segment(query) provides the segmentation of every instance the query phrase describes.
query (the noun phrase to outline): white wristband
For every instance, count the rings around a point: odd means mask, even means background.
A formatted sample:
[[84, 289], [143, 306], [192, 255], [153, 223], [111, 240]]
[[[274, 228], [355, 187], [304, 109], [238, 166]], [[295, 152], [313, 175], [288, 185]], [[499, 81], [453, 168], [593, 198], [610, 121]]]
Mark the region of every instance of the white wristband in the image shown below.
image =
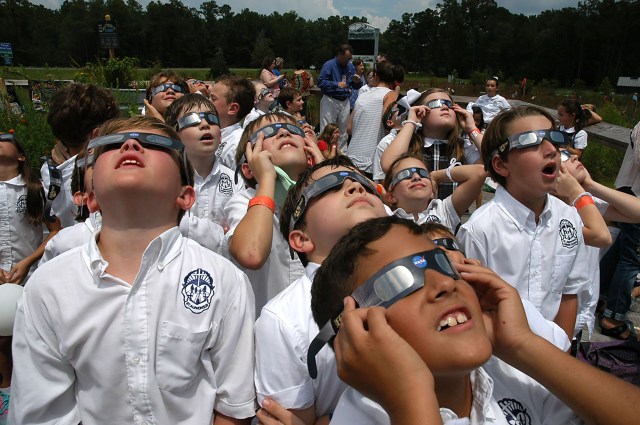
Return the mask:
[[420, 122], [408, 120], [405, 120], [404, 122], [403, 120], [401, 124], [404, 128], [405, 124], [409, 123], [414, 125], [414, 132], [416, 132], [420, 129], [422, 128], [422, 124]]
[[445, 173], [447, 177], [450, 181], [455, 183], [455, 182], [451, 175], [451, 170], [455, 167], [463, 164], [455, 159], [457, 158], [452, 158], [450, 162], [450, 164], [445, 171]]

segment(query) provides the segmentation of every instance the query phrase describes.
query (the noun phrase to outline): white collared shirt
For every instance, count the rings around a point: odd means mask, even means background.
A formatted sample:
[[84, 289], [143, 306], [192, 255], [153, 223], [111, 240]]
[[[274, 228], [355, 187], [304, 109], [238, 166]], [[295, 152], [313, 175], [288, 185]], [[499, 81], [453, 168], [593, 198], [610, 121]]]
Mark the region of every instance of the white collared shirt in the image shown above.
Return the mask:
[[623, 161], [615, 181], [615, 188], [630, 187], [636, 197], [640, 197], [640, 121], [634, 128], [631, 134], [631, 142], [626, 149]]
[[81, 247], [69, 251], [48, 262], [34, 274], [18, 304], [14, 336], [14, 365], [9, 419], [14, 423], [83, 424], [109, 423], [125, 424], [212, 424], [214, 411], [237, 418], [254, 416], [255, 395], [253, 385], [253, 298], [246, 276], [225, 259], [185, 238], [173, 227], [152, 241], [143, 254], [139, 271], [132, 285], [107, 273], [108, 263], [103, 259], [94, 238]]
[[43, 255], [40, 260], [39, 266], [49, 261], [59, 255], [67, 251], [80, 246], [88, 242], [96, 230], [100, 230], [101, 226], [101, 216], [99, 212], [89, 214], [91, 215], [83, 222], [77, 223], [73, 226], [61, 229], [53, 238], [48, 241], [45, 247]]
[[385, 179], [385, 174], [382, 169], [381, 162], [381, 157], [384, 152], [397, 136], [398, 129], [391, 129], [389, 133], [380, 140], [375, 150], [373, 160], [372, 167], [373, 181], [381, 181]]
[[[42, 222], [31, 223], [26, 215], [27, 209], [27, 186], [21, 174], [9, 180], [0, 182], [0, 268], [8, 272], [20, 261], [33, 254], [43, 240], [43, 231]], [[28, 276], [37, 268], [35, 263], [30, 270]]]
[[483, 265], [493, 270], [502, 278], [513, 286], [517, 288], [522, 298], [531, 301], [547, 320], [554, 320], [558, 312], [562, 294], [575, 294], [588, 288], [591, 283], [587, 264], [588, 258], [582, 232], [582, 223], [577, 211], [553, 196], [548, 195], [544, 209], [536, 225], [534, 213], [511, 196], [503, 187], [499, 186], [493, 199], [475, 212], [466, 223], [461, 226], [458, 236], [467, 257], [479, 259]]
[[218, 161], [227, 167], [232, 170], [236, 170], [236, 163], [235, 156], [238, 145], [243, 132], [240, 122], [221, 129], [221, 142], [216, 152], [216, 154]]
[[[75, 163], [76, 156], [73, 156], [61, 164], [56, 167], [60, 170], [62, 178], [62, 183], [59, 194], [52, 202], [51, 207], [51, 214], [60, 219], [62, 227], [69, 227], [76, 224], [76, 219], [77, 207], [74, 203], [71, 191], [71, 180]], [[50, 178], [49, 169], [46, 161], [41, 168], [41, 173], [43, 186], [46, 195], [48, 195], [50, 183]]]
[[[268, 259], [260, 269], [252, 270], [241, 267], [231, 258], [247, 275], [252, 285], [255, 297], [256, 317], [258, 317], [262, 308], [268, 301], [282, 291], [299, 278], [304, 275], [304, 268], [295, 252], [293, 260], [291, 258], [289, 245], [280, 232], [278, 215], [281, 207], [276, 204], [275, 214], [273, 216], [272, 232], [273, 232], [271, 247]], [[252, 188], [247, 188], [235, 194], [227, 203], [224, 210], [230, 229], [225, 236], [225, 249], [228, 251], [235, 229], [247, 213], [249, 200], [256, 196], [256, 190]]]
[[483, 94], [474, 102], [468, 103], [466, 109], [471, 112], [473, 106], [481, 107], [485, 124], [488, 125], [495, 117], [499, 113], [503, 110], [507, 110], [511, 108], [511, 106], [505, 98], [498, 94], [490, 98], [487, 94]]
[[266, 113], [254, 107], [244, 119], [242, 124], [242, 128], [244, 129], [253, 121]]
[[396, 216], [414, 221], [418, 224], [433, 222], [439, 223], [447, 227], [453, 233], [460, 222], [460, 218], [457, 213], [452, 203], [452, 196], [448, 196], [445, 200], [435, 199], [431, 200], [427, 208], [418, 214], [418, 219], [416, 220], [413, 214], [407, 212], [401, 208], [396, 209], [393, 213]]
[[307, 367], [307, 354], [311, 341], [317, 336], [319, 329], [313, 318], [311, 310], [311, 288], [313, 276], [320, 265], [311, 262], [306, 266], [304, 275], [266, 304], [255, 324], [256, 356], [255, 383], [259, 404], [267, 397], [273, 399], [286, 409], [303, 409], [315, 404], [316, 418], [333, 413], [340, 396], [346, 385], [338, 378], [334, 353], [328, 345], [324, 346], [316, 356], [318, 375], [316, 379], [311, 379]]
[[569, 128], [565, 128], [564, 126], [560, 126], [559, 131], [569, 134], [575, 133], [575, 135], [572, 142], [571, 147], [582, 150], [587, 147], [587, 142], [588, 136], [585, 130], [580, 130], [576, 133], [575, 127]]

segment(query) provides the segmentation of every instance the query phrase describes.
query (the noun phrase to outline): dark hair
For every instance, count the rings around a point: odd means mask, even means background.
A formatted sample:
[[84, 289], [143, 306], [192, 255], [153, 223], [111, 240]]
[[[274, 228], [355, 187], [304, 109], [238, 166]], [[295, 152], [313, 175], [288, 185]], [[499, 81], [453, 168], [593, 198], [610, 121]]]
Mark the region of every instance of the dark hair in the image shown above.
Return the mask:
[[297, 97], [301, 95], [299, 91], [292, 87], [289, 86], [282, 88], [278, 96], [278, 102], [285, 111], [287, 107], [287, 102], [292, 102]]
[[354, 66], [358, 66], [364, 62], [360, 59], [354, 59], [353, 58], [352, 63]]
[[[464, 143], [460, 137], [461, 127], [456, 118], [454, 125], [447, 138], [447, 153], [451, 159], [454, 157], [459, 161], [463, 163], [465, 158]], [[424, 144], [421, 132], [417, 132], [413, 134], [408, 151], [413, 153], [414, 156], [423, 155], [423, 148]], [[411, 106], [422, 105], [428, 96], [434, 93], [441, 93], [445, 94], [453, 101], [452, 97], [446, 90], [438, 88], [432, 88], [425, 91]]]
[[[147, 130], [153, 130], [158, 131], [167, 136], [174, 139], [179, 139], [177, 132], [171, 127], [157, 118], [145, 116], [136, 116], [129, 118], [117, 118], [107, 121], [100, 127], [99, 136], [107, 135], [125, 131], [130, 129]], [[194, 170], [188, 160], [186, 162], [186, 168], [182, 153], [171, 149], [167, 151], [174, 160], [178, 166], [182, 185], [188, 185], [194, 181]], [[94, 157], [94, 165], [98, 158], [104, 151], [104, 147], [98, 147], [92, 152]], [[178, 216], [177, 221], [178, 225], [185, 212], [184, 210], [180, 210]]]
[[269, 69], [274, 62], [275, 60], [274, 58], [270, 56], [266, 56], [263, 60], [262, 63], [262, 67], [265, 69], [269, 70]]
[[388, 233], [393, 225], [405, 226], [411, 234], [418, 235], [424, 234], [423, 229], [411, 220], [403, 219], [392, 215], [386, 217], [369, 219], [355, 226], [334, 246], [329, 255], [323, 262], [317, 271], [313, 280], [311, 292], [311, 307], [314, 320], [320, 328], [337, 313], [342, 305], [344, 298], [352, 293], [356, 287], [353, 277], [359, 257], [368, 256], [375, 252], [366, 246], [378, 240]]
[[336, 130], [340, 130], [337, 124], [333, 123], [327, 123], [318, 137], [318, 140], [323, 140], [329, 144], [330, 144], [332, 137]]
[[164, 70], [154, 75], [151, 79], [147, 87], [145, 92], [147, 100], [151, 103], [152, 97], [151, 93], [153, 89], [166, 81], [170, 81], [182, 88], [182, 93], [186, 94], [190, 92], [189, 86], [186, 80], [180, 75], [176, 72], [172, 70]]
[[[73, 197], [76, 192], [87, 193], [84, 181], [85, 177], [86, 168], [94, 166], [85, 163], [85, 166], [78, 166], [78, 164], [82, 159], [86, 158], [86, 150], [82, 150], [76, 157], [72, 174], [70, 191]], [[78, 208], [75, 219], [76, 221], [81, 222], [89, 218], [90, 212], [87, 205], [83, 204], [82, 206], [78, 206]]]
[[567, 113], [575, 115], [574, 122], [574, 127], [576, 132], [580, 130], [585, 127], [588, 120], [588, 116], [584, 111], [581, 105], [578, 101], [570, 99], [564, 99], [560, 104], [560, 106], [564, 107]]
[[485, 84], [489, 81], [495, 81], [496, 85], [496, 87], [499, 87], [499, 80], [497, 76], [493, 76], [491, 77], [490, 77], [485, 80]]
[[393, 68], [394, 82], [397, 83], [402, 83], [404, 80], [405, 74], [405, 70], [403, 66], [401, 65], [394, 65]]
[[46, 202], [45, 195], [41, 182], [32, 171], [31, 165], [27, 154], [19, 140], [14, 136], [14, 140], [10, 141], [16, 148], [18, 152], [23, 156], [23, 161], [18, 160], [18, 172], [22, 177], [26, 185], [26, 207], [25, 216], [30, 224], [37, 226], [42, 223], [45, 203]]
[[[281, 112], [275, 112], [262, 115], [249, 123], [244, 129], [237, 146], [235, 156], [236, 165], [239, 169], [246, 160], [245, 156], [246, 146], [249, 141], [249, 136], [259, 129], [265, 126], [264, 122], [267, 121], [274, 123], [283, 122], [298, 125], [297, 120], [291, 115]], [[258, 182], [254, 178], [248, 179], [241, 171], [241, 174], [246, 184], [250, 187], [255, 188]]]
[[252, 81], [247, 78], [235, 76], [223, 75], [215, 82], [227, 86], [228, 91], [226, 99], [227, 103], [236, 103], [240, 106], [237, 115], [236, 113], [237, 122], [241, 121], [253, 108], [256, 95], [255, 87]]
[[376, 58], [379, 57], [381, 58], [381, 61], [379, 62], [388, 61], [389, 61], [389, 56], [385, 53], [379, 52]]
[[[509, 124], [518, 119], [530, 116], [542, 116], [546, 118], [550, 121], [551, 128], [555, 129], [555, 120], [545, 109], [532, 105], [526, 105], [512, 108], [508, 110], [504, 110], [494, 118], [488, 126], [484, 134], [481, 146], [481, 153], [483, 162], [485, 165], [485, 170], [489, 172], [491, 178], [504, 187], [506, 187], [506, 179], [495, 171], [492, 164], [492, 158], [498, 151], [499, 146], [505, 142], [510, 134], [507, 134], [507, 128]], [[507, 160], [509, 150], [506, 150], [499, 154], [503, 161]]]
[[421, 224], [420, 225], [426, 235], [432, 235], [437, 233], [444, 234], [448, 235], [455, 240], [457, 240], [451, 229], [441, 223], [433, 221], [428, 221]]
[[[328, 167], [332, 168], [343, 167], [348, 168], [356, 172], [361, 173], [361, 172], [346, 155], [338, 155], [333, 158], [321, 162], [310, 168], [308, 168], [299, 176], [295, 186], [288, 191], [287, 196], [281, 209], [280, 218], [280, 231], [286, 242], [289, 240], [291, 218], [296, 207], [300, 195], [307, 186], [314, 181], [312, 178], [312, 174], [319, 169]], [[296, 224], [293, 229], [304, 230], [306, 226], [305, 214]], [[305, 253], [298, 252], [298, 255], [304, 267], [309, 263]]]
[[389, 104], [383, 113], [381, 121], [382, 125], [386, 131], [389, 131], [393, 128], [388, 125], [387, 121], [392, 119], [392, 117], [391, 110], [395, 107], [397, 107], [397, 101], [394, 101]]
[[378, 80], [388, 85], [394, 84], [396, 80], [394, 73], [394, 65], [387, 61], [378, 63], [374, 67], [374, 74]]
[[344, 55], [348, 50], [352, 55], [353, 53], [353, 49], [351, 45], [347, 44], [342, 44], [338, 46], [337, 50], [337, 54], [340, 55]]
[[392, 180], [395, 177], [394, 172], [396, 167], [401, 161], [405, 159], [410, 158], [416, 159], [420, 161], [426, 166], [424, 159], [422, 155], [417, 155], [411, 152], [405, 152], [393, 160], [387, 172], [383, 181], [383, 185], [386, 190], [388, 190]]
[[300, 70], [304, 69], [304, 64], [297, 62], [296, 61], [295, 68], [296, 70]]
[[186, 111], [198, 108], [206, 109], [217, 112], [213, 103], [209, 98], [198, 93], [188, 93], [170, 104], [165, 112], [164, 116], [166, 124], [176, 129], [178, 119], [184, 115]]
[[110, 91], [92, 84], [77, 84], [73, 83], [64, 87], [54, 94], [50, 101], [47, 121], [55, 137], [59, 139], [64, 146], [80, 149], [89, 139], [93, 130], [107, 120], [119, 116], [119, 109], [115, 99]]
[[481, 107], [475, 105], [473, 106], [472, 107], [472, 111], [473, 115], [478, 114], [480, 114], [481, 118], [481, 120], [479, 128], [481, 131], [486, 125], [484, 119], [484, 115]]

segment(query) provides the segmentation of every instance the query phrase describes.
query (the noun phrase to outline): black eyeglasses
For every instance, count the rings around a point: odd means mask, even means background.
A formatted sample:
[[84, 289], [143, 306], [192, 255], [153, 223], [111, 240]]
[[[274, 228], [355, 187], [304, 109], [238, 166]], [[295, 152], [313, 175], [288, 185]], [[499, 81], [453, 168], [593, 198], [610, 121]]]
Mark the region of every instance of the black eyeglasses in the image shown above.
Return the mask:
[[151, 98], [152, 98], [159, 93], [168, 91], [170, 89], [174, 91], [175, 92], [182, 93], [183, 91], [182, 87], [178, 85], [171, 83], [163, 83], [165, 84], [161, 84], [154, 88], [151, 92]]
[[193, 112], [186, 115], [178, 119], [176, 127], [177, 131], [181, 131], [182, 129], [190, 127], [199, 125], [203, 119], [210, 125], [214, 125], [220, 127], [220, 121], [218, 115], [212, 111], [207, 112]]
[[249, 137], [249, 141], [253, 144], [255, 144], [257, 140], [260, 133], [264, 134], [264, 139], [266, 139], [275, 136], [282, 127], [290, 133], [297, 135], [304, 138], [305, 134], [303, 130], [299, 127], [293, 124], [287, 123], [274, 123], [261, 128], [253, 133]]
[[340, 187], [347, 178], [359, 183], [364, 187], [366, 191], [379, 197], [379, 196], [372, 182], [364, 176], [354, 171], [337, 171], [324, 176], [308, 185], [302, 192], [296, 203], [296, 206], [292, 215], [289, 228], [290, 232], [294, 229], [295, 225], [300, 221], [310, 201], [314, 198], [334, 188]]
[[425, 103], [425, 107], [426, 106], [431, 109], [442, 108], [440, 107], [445, 106], [448, 108], [452, 108], [454, 103], [450, 100], [446, 99], [435, 99]]
[[391, 182], [389, 186], [390, 191], [399, 183], [403, 180], [407, 179], [411, 179], [413, 175], [417, 173], [421, 178], [429, 178], [429, 174], [428, 169], [415, 167], [410, 167], [412, 168], [407, 168], [402, 170], [397, 173]]
[[[355, 300], [357, 307], [370, 307], [377, 306], [388, 307], [425, 286], [425, 271], [431, 269], [456, 280], [460, 279], [460, 276], [444, 251], [436, 249], [412, 254], [392, 262], [381, 269], [354, 291], [351, 295]], [[310, 375], [314, 380], [317, 376], [317, 368], [315, 358], [324, 345], [334, 339], [341, 325], [343, 309], [341, 307], [337, 314], [321, 328], [318, 334], [311, 343], [307, 355], [307, 366]]]
[[508, 137], [508, 139], [497, 149], [501, 154], [512, 149], [521, 149], [541, 144], [544, 139], [557, 146], [569, 144], [564, 133], [560, 131], [547, 129], [548, 130], [535, 130], [522, 132]]

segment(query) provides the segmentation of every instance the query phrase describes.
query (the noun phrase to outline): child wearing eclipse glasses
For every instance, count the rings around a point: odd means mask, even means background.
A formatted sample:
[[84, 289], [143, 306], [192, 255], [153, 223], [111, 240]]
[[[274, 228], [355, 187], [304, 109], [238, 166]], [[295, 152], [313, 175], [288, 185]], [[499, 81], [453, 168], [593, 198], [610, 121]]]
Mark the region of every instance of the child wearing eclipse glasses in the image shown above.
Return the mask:
[[190, 92], [188, 83], [184, 78], [172, 70], [160, 72], [152, 77], [146, 90], [146, 99], [144, 99], [144, 109], [143, 114], [147, 116], [154, 117], [164, 121], [164, 115], [169, 105], [186, 94]]
[[9, 423], [134, 423], [199, 424], [240, 423], [254, 415], [253, 362], [253, 298], [247, 277], [227, 260], [181, 235], [176, 225], [180, 217], [193, 203], [192, 172], [183, 157], [183, 146], [174, 130], [157, 119], [142, 116], [108, 121], [88, 146], [94, 154], [94, 186], [89, 198], [89, 209], [102, 212], [102, 228], [87, 244], [69, 251], [44, 264], [23, 293], [16, 317], [14, 340], [14, 370]]
[[[517, 289], [522, 297], [532, 302], [548, 320], [553, 320], [563, 328], [569, 337], [573, 337], [577, 311], [577, 293], [590, 287], [591, 281], [586, 265], [587, 257], [580, 216], [576, 210], [550, 194], [556, 185], [560, 164], [558, 148], [566, 146], [564, 134], [555, 129], [553, 117], [543, 109], [531, 105], [504, 111], [493, 120], [485, 132], [482, 147], [482, 157], [491, 178], [499, 184], [495, 197], [472, 215], [468, 222], [462, 225], [458, 235], [468, 257], [478, 259]], [[579, 209], [592, 202], [591, 198], [582, 196], [573, 203]]]
[[[590, 424], [635, 423], [639, 410], [632, 401], [640, 393], [640, 389], [567, 355], [530, 329], [527, 314], [516, 291], [489, 269], [470, 264], [452, 264], [444, 252], [436, 247], [413, 222], [392, 216], [369, 220], [358, 225], [339, 241], [315, 274], [312, 290], [312, 307], [315, 321], [321, 326], [328, 322], [339, 328], [334, 344], [339, 377], [352, 387], [344, 391], [331, 422], [337, 424], [482, 424], [486, 423], [571, 424], [582, 423], [576, 414]], [[604, 395], [593, 391], [593, 381], [606, 389]], [[626, 411], [620, 413], [610, 408], [609, 402]], [[626, 410], [627, 403], [635, 405]]]
[[285, 199], [287, 191], [294, 185], [299, 176], [308, 166], [309, 158], [316, 162], [322, 162], [322, 155], [316, 144], [309, 140], [294, 118], [289, 115], [281, 113], [272, 113], [261, 116], [248, 125], [244, 131], [237, 149], [235, 160], [238, 165], [237, 174], [241, 173], [247, 187], [232, 197], [226, 205], [224, 211], [231, 230], [226, 235], [227, 247], [232, 258], [247, 274], [252, 284], [256, 300], [256, 317], [267, 301], [291, 284], [305, 272], [297, 256], [291, 258], [287, 241], [278, 233], [280, 216], [279, 210]]
[[[376, 185], [364, 176], [346, 156], [340, 155], [309, 168], [301, 174], [296, 185], [289, 191], [280, 216], [280, 231], [292, 250], [296, 252], [305, 268], [305, 274], [273, 298], [264, 306], [255, 326], [256, 354], [255, 382], [258, 400], [268, 413], [273, 411], [267, 406], [277, 403], [282, 407], [290, 410], [308, 424], [314, 424], [317, 418], [331, 414], [334, 410], [345, 385], [337, 378], [334, 355], [329, 348], [319, 351], [317, 364], [318, 376], [314, 381], [308, 374], [305, 354], [309, 348], [309, 344], [319, 331], [313, 320], [310, 308], [311, 294], [311, 281], [316, 270], [328, 255], [335, 243], [355, 225], [370, 218], [386, 216], [385, 208], [378, 194]], [[263, 410], [258, 412], [258, 419], [263, 420]]]
[[170, 105], [165, 115], [167, 124], [175, 128], [185, 148], [185, 154], [194, 169], [194, 185], [196, 200], [189, 213], [184, 216], [180, 223], [180, 229], [182, 234], [195, 240], [204, 246], [218, 253], [223, 253], [224, 232], [229, 228], [223, 212], [224, 207], [231, 197], [243, 188], [242, 184], [234, 181], [234, 172], [219, 161], [215, 154], [221, 141], [220, 121], [213, 103], [208, 98], [191, 92]]
[[242, 125], [243, 130], [250, 123], [260, 116], [268, 113], [270, 106], [274, 103], [275, 99], [273, 96], [273, 92], [268, 88], [260, 80], [254, 80], [253, 83], [255, 88], [256, 94], [253, 108], [244, 119]]
[[[454, 167], [453, 163], [448, 169], [429, 172], [423, 160], [407, 153], [400, 156], [393, 161], [385, 177], [383, 184], [386, 190], [383, 198], [397, 216], [410, 219], [420, 224], [430, 221], [441, 223], [454, 231], [460, 223], [460, 218], [479, 194], [487, 174], [481, 165], [467, 165]], [[440, 181], [454, 181], [458, 183], [458, 187], [444, 200], [434, 199], [434, 190]]]

